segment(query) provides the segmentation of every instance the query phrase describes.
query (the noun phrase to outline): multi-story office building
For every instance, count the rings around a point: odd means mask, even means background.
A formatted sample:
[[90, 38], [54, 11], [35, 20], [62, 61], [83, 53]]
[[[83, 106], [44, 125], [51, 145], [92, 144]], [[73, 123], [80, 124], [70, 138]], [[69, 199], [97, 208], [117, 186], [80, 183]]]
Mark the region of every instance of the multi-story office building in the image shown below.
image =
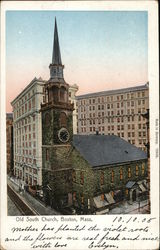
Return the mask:
[[42, 140], [41, 119], [40, 106], [44, 101], [44, 85], [45, 81], [40, 78], [34, 78], [28, 86], [12, 101], [13, 113], [13, 118], [14, 140], [14, 174], [21, 180], [25, 183], [31, 185], [37, 185], [37, 184], [41, 185], [42, 181]]
[[117, 135], [140, 148], [145, 149], [145, 144], [147, 144], [147, 131], [145, 118], [141, 116], [149, 107], [149, 85], [147, 82], [145, 85], [115, 90], [94, 93], [82, 95], [76, 97], [78, 109], [78, 134], [95, 134], [97, 130], [100, 134], [113, 135]]
[[78, 126], [78, 121], [77, 123], [78, 119], [78, 112], [76, 102], [77, 104], [76, 99], [76, 93], [78, 90], [79, 89], [77, 85], [75, 84], [71, 85], [69, 87], [69, 100], [72, 101], [70, 102], [74, 104], [73, 119], [73, 134], [77, 134]]
[[6, 116], [6, 140], [7, 156], [7, 171], [8, 175], [10, 172], [12, 175], [13, 171], [13, 114], [11, 113], [7, 113]]
[[[35, 78], [12, 102], [13, 112], [14, 141], [14, 174], [27, 184], [32, 185], [42, 185], [42, 137], [41, 118], [40, 105], [45, 101], [44, 88], [45, 81], [40, 78], [38, 79]], [[78, 85], [70, 85], [69, 88], [70, 95], [69, 99], [75, 106], [75, 94], [78, 89]], [[77, 130], [77, 118], [75, 112], [73, 115], [73, 124], [74, 134]]]

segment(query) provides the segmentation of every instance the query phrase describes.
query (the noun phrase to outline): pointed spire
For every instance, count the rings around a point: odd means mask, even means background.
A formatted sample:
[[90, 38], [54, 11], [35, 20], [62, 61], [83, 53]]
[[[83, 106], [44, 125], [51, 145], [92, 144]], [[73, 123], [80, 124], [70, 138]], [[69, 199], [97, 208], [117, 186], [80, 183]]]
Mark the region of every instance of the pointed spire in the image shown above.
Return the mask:
[[59, 44], [59, 40], [58, 35], [57, 24], [56, 19], [55, 17], [55, 21], [54, 36], [54, 40], [53, 49], [52, 60], [52, 64], [61, 65], [62, 65], [61, 56]]

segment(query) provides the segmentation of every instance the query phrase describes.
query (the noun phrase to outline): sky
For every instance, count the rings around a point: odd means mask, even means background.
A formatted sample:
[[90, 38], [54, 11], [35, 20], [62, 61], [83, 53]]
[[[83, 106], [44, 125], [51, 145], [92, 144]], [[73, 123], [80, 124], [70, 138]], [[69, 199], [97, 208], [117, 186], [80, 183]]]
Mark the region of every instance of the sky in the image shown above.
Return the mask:
[[66, 82], [70, 84], [76, 84], [80, 87], [77, 95], [94, 92], [122, 88], [145, 84], [148, 80], [148, 17], [146, 11], [51, 11], [7, 11], [6, 14], [6, 111], [11, 113], [12, 109], [10, 102], [31, 82], [34, 77], [41, 77], [45, 80], [49, 80], [49, 65], [51, 62], [53, 45], [54, 21], [56, 16], [57, 22], [62, 62], [65, 66], [64, 71], [64, 77]]

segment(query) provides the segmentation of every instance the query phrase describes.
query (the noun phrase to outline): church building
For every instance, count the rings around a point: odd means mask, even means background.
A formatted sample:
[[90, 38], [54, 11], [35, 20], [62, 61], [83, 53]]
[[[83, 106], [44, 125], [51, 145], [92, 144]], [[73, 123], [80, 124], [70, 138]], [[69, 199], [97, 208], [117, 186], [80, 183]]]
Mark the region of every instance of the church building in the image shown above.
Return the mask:
[[57, 24], [55, 19], [54, 39], [53, 48], [52, 62], [49, 67], [50, 69], [50, 78], [45, 85], [45, 103], [41, 105], [42, 121], [42, 181], [45, 203], [61, 211], [64, 209], [70, 209], [72, 215], [73, 207], [76, 214], [99, 214], [106, 213], [110, 207], [116, 206], [116, 203], [124, 199], [129, 199], [131, 203], [141, 194], [146, 194], [148, 189], [147, 172], [147, 156], [145, 152], [141, 150], [115, 135], [73, 135], [73, 105], [69, 100], [69, 85], [64, 79], [63, 71], [64, 67], [62, 63], [58, 35]]

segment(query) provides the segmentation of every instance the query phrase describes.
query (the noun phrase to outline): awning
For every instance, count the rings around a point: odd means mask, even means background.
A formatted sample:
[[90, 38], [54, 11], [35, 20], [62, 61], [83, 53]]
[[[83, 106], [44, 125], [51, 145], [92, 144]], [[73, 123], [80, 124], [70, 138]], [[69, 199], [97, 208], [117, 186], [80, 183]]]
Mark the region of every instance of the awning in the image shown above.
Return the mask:
[[116, 203], [115, 202], [115, 201], [112, 196], [110, 192], [106, 194], [105, 195], [105, 196], [107, 200], [109, 203], [110, 204]]
[[109, 212], [109, 209], [105, 209], [101, 211], [97, 211], [96, 214], [97, 215], [101, 215], [105, 214]]
[[109, 205], [109, 204], [106, 200], [102, 200], [101, 197], [102, 196], [98, 196], [93, 198], [95, 204], [97, 208], [101, 208], [107, 205]]
[[130, 189], [131, 188], [137, 183], [134, 181], [128, 181], [126, 185], [126, 188]]
[[138, 181], [137, 184], [138, 184], [140, 189], [141, 189], [142, 192], [146, 192], [147, 190], [146, 184], [146, 180], [141, 180], [143, 181]]
[[147, 191], [143, 184], [139, 184], [139, 188], [140, 188], [142, 192], [146, 192]]

